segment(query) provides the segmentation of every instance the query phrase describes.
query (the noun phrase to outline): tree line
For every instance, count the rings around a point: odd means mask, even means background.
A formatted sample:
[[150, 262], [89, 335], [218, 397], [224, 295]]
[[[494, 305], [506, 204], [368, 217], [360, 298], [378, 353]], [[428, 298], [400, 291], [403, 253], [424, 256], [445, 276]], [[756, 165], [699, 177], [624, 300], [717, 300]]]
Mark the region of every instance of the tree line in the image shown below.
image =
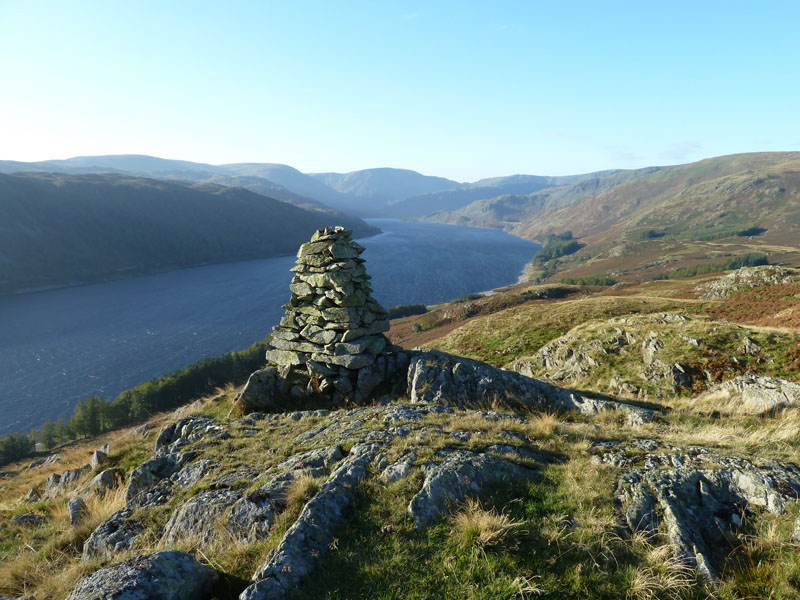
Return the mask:
[[238, 385], [244, 382], [251, 373], [263, 365], [268, 339], [256, 343], [245, 350], [206, 359], [139, 385], [123, 392], [110, 403], [97, 396], [79, 400], [71, 419], [48, 420], [38, 430], [34, 430], [27, 435], [16, 433], [0, 438], [0, 466], [34, 454], [36, 442], [48, 450], [70, 441], [90, 437], [143, 420], [155, 413], [173, 409], [230, 383]]

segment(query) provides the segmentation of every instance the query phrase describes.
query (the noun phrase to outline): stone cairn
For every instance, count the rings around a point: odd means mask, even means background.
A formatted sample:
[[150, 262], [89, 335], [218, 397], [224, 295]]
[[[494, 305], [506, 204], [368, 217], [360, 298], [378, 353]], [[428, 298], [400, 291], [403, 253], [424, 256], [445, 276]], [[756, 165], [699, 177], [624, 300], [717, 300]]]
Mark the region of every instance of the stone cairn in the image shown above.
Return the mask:
[[[297, 254], [297, 265], [290, 270], [295, 274], [290, 286], [292, 294], [280, 324], [273, 329], [270, 348], [266, 354], [267, 360], [276, 370], [268, 368], [253, 374], [238, 401], [244, 410], [269, 408], [273, 402], [263, 396], [287, 396], [297, 399], [302, 396], [321, 395], [329, 397], [336, 405], [351, 403], [362, 404], [374, 398], [376, 392], [389, 392], [408, 368], [409, 357], [401, 348], [392, 346], [383, 333], [390, 328], [387, 312], [371, 295], [370, 279], [360, 255], [365, 249], [351, 239], [352, 232], [342, 227], [329, 227], [315, 231], [310, 242], [302, 245]], [[269, 388], [278, 388], [278, 392], [272, 393]]]

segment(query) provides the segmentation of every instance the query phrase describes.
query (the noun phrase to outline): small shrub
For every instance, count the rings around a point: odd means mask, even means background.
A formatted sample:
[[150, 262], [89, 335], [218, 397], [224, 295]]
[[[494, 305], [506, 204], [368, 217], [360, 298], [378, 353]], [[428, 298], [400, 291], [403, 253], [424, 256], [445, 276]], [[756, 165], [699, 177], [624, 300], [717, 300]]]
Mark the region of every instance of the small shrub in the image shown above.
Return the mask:
[[412, 303], [410, 304], [397, 305], [387, 309], [389, 319], [395, 319], [415, 315], [424, 314], [427, 312], [427, 308], [424, 304], [418, 303]]
[[606, 275], [593, 275], [589, 276], [586, 276], [574, 278], [563, 278], [559, 281], [564, 284], [590, 286], [610, 286], [615, 285], [618, 281], [613, 277]]
[[472, 301], [477, 300], [483, 298], [483, 295], [475, 293], [467, 294], [457, 298], [451, 301], [453, 303], [460, 303]]

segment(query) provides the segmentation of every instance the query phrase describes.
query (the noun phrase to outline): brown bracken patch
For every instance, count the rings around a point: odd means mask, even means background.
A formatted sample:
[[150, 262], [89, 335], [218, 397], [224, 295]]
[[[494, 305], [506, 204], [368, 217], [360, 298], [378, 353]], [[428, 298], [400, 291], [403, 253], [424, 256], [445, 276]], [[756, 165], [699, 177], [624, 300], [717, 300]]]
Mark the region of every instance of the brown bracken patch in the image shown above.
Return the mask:
[[800, 328], [800, 282], [782, 283], [744, 290], [733, 294], [730, 298], [716, 303], [710, 303], [705, 311], [707, 315], [715, 319], [747, 324], [778, 327]]

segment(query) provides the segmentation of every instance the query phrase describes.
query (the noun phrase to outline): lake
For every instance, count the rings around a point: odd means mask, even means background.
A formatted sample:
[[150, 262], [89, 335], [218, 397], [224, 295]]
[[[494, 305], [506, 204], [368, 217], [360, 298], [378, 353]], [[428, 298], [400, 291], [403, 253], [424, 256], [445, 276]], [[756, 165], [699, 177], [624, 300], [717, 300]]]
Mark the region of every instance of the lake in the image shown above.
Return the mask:
[[[95, 395], [110, 401], [125, 389], [205, 358], [245, 348], [264, 337], [278, 321], [290, 296], [288, 286], [295, 257], [290, 256], [186, 269], [110, 282], [0, 298], [0, 434], [26, 432], [48, 420], [71, 417], [77, 400]], [[384, 233], [358, 241], [367, 248], [363, 255], [372, 283], [374, 297], [385, 307], [414, 302], [432, 304], [516, 282], [523, 268], [540, 246], [499, 231], [385, 219], [368, 219]]]

